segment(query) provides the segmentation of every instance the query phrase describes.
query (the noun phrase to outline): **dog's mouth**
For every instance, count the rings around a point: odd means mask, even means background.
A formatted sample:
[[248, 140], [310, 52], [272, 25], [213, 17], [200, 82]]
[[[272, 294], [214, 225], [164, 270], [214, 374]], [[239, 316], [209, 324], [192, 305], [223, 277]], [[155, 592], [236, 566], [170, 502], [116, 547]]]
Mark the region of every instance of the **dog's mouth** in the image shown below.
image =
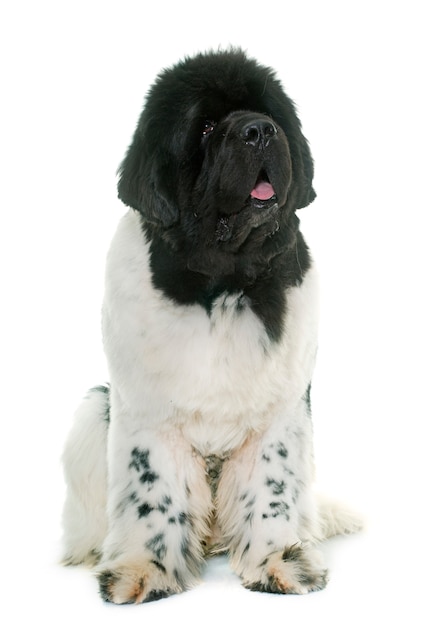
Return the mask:
[[276, 201], [276, 194], [274, 189], [265, 171], [261, 171], [254, 187], [250, 193], [250, 197], [251, 197], [254, 204], [259, 204], [265, 207], [266, 203], [272, 201]]
[[[277, 195], [265, 171], [261, 171], [258, 176], [254, 186], [240, 211], [227, 215], [220, 214], [218, 218], [216, 233], [216, 240], [220, 242], [225, 242], [242, 239], [245, 233], [260, 226], [271, 218], [278, 209]], [[233, 236], [235, 231], [237, 231], [237, 236]]]

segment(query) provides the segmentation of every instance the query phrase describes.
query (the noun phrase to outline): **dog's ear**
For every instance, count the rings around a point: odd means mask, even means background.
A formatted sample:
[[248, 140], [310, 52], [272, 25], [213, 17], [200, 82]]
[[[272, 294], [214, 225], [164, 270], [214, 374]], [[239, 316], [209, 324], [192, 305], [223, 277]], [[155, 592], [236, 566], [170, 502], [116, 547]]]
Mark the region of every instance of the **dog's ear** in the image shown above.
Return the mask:
[[157, 149], [151, 151], [145, 141], [144, 135], [138, 127], [124, 159], [118, 170], [118, 197], [127, 205], [139, 211], [147, 221], [167, 228], [173, 225], [178, 219], [179, 214], [177, 206], [170, 199], [169, 185], [173, 179], [169, 166]]
[[298, 130], [290, 141], [290, 146], [293, 171], [293, 177], [292, 186], [290, 194], [292, 197], [292, 206], [293, 210], [304, 208], [310, 204], [316, 197], [316, 193], [313, 187], [314, 166], [313, 161], [308, 143], [299, 126]]
[[301, 123], [294, 103], [285, 93], [280, 83], [277, 79], [274, 83], [269, 84], [269, 109], [277, 123], [282, 127], [288, 140], [292, 167], [292, 182], [289, 194], [289, 207], [293, 210], [301, 209], [309, 205], [314, 199], [316, 195], [313, 185], [314, 166], [313, 161], [308, 143], [302, 132]]

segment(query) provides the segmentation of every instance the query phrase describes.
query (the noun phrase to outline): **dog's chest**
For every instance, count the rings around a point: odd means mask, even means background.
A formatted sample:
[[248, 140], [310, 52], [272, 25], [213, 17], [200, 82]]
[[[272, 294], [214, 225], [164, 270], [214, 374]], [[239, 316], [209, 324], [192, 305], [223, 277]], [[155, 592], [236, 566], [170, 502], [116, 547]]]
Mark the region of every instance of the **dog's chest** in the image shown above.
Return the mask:
[[251, 393], [272, 361], [272, 346], [262, 323], [251, 310], [245, 297], [241, 294], [219, 296], [210, 315], [200, 305], [186, 306], [170, 306], [159, 311], [158, 320], [147, 337], [144, 358], [151, 369], [157, 371], [159, 376], [165, 379], [178, 403], [192, 404], [196, 408], [208, 406], [212, 401], [218, 406], [219, 412], [232, 411], [237, 401], [236, 397]]
[[262, 323], [252, 311], [246, 298], [240, 294], [222, 295], [216, 302], [210, 315], [199, 306], [179, 307], [171, 312], [172, 318], [171, 322], [166, 319], [165, 331], [160, 335], [166, 339], [157, 342], [154, 335], [148, 352], [154, 366], [158, 363], [159, 379], [174, 408], [173, 417], [182, 429], [186, 437], [201, 451], [211, 453], [218, 452], [237, 446], [251, 430], [259, 430], [265, 425], [268, 407], [275, 401], [274, 389], [278, 387], [278, 374], [276, 364], [278, 349], [272, 346]]
[[122, 222], [114, 239], [108, 259], [103, 319], [104, 339], [113, 390], [118, 389], [123, 402], [139, 421], [150, 423], [159, 428], [176, 426], [182, 430], [186, 438], [205, 455], [222, 453], [241, 444], [248, 434], [265, 429], [277, 412], [289, 410], [289, 403], [297, 402], [309, 383], [315, 352], [314, 278], [310, 271], [300, 287], [291, 288], [285, 294], [288, 304], [283, 323], [283, 335], [279, 341], [270, 340], [262, 321], [253, 311], [247, 298], [240, 292], [220, 295], [209, 312], [199, 304], [182, 305], [167, 297], [153, 285], [149, 262], [148, 246], [144, 244], [135, 214], [128, 214]]

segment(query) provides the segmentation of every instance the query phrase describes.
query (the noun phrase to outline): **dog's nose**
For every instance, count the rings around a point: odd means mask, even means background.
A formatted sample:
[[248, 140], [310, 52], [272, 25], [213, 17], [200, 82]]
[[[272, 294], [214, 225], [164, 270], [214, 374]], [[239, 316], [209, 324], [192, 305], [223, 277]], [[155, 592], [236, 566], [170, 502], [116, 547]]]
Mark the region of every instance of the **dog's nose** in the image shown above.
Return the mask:
[[240, 132], [240, 136], [246, 144], [256, 147], [266, 147], [277, 132], [275, 125], [269, 119], [256, 119], [249, 122], [243, 126]]

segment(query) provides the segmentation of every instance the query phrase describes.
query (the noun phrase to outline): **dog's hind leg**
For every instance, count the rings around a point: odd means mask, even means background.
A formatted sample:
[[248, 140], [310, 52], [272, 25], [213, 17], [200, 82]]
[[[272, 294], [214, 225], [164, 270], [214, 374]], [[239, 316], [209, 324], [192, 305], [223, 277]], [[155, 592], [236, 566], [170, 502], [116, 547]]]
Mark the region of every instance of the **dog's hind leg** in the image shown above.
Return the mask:
[[99, 559], [107, 527], [106, 507], [107, 491], [107, 434], [109, 422], [109, 388], [102, 386], [90, 390], [76, 412], [73, 425], [65, 446], [63, 457], [64, 471], [67, 489], [63, 515], [63, 561], [66, 565], [84, 563], [90, 566], [94, 565]]

